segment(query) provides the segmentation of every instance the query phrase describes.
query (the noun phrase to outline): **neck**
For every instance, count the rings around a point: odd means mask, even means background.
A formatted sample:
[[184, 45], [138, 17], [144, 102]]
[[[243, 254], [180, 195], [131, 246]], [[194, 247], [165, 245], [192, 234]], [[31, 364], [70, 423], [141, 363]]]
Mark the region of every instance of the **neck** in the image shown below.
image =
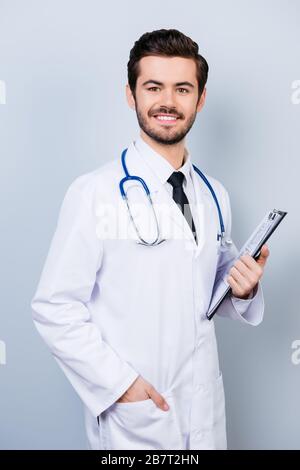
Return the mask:
[[143, 140], [157, 152], [163, 157], [173, 166], [176, 171], [181, 168], [184, 163], [185, 150], [185, 146], [184, 139], [176, 144], [170, 145], [166, 145], [160, 144], [155, 141], [148, 136], [142, 129], [140, 135]]

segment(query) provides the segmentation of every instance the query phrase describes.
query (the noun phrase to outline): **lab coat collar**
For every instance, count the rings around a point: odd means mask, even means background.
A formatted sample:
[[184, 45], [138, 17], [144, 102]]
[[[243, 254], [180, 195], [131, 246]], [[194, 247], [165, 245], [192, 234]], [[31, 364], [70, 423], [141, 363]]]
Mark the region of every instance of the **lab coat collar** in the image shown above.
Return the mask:
[[158, 177], [162, 184], [166, 183], [168, 179], [174, 171], [181, 171], [184, 175], [186, 179], [191, 176], [192, 169], [191, 158], [188, 150], [185, 146], [184, 153], [184, 158], [183, 165], [177, 170], [160, 154], [156, 151], [140, 136], [135, 140], [134, 144], [137, 150], [142, 156], [144, 160], [147, 164]]

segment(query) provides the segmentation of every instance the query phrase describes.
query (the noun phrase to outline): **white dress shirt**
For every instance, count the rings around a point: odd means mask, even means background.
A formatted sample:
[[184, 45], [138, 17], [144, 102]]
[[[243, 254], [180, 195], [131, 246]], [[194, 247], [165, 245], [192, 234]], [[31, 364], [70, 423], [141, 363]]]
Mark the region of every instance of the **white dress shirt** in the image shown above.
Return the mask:
[[145, 142], [140, 135], [134, 142], [135, 147], [147, 164], [156, 175], [164, 186], [172, 198], [173, 192], [173, 186], [167, 181], [168, 179], [174, 171], [179, 171], [184, 174], [183, 189], [188, 199], [193, 219], [196, 227], [197, 227], [197, 221], [195, 220], [196, 212], [195, 207], [196, 201], [196, 197], [193, 182], [191, 176], [191, 171], [193, 171], [190, 154], [187, 148], [184, 149], [184, 164], [177, 170], [169, 163], [167, 159], [153, 149], [149, 144]]

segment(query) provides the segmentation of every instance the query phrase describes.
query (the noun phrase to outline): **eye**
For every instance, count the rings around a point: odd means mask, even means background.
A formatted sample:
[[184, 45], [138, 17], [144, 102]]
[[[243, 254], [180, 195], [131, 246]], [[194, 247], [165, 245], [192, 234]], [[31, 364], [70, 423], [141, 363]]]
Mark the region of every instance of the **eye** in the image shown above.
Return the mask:
[[[178, 90], [181, 90], [185, 92], [183, 93], [179, 93], [181, 94], [185, 94], [189, 93], [189, 90], [188, 90], [184, 88], [178, 88]], [[152, 91], [153, 90], [159, 89], [159, 87], [155, 86], [157, 87], [151, 87], [146, 90]]]

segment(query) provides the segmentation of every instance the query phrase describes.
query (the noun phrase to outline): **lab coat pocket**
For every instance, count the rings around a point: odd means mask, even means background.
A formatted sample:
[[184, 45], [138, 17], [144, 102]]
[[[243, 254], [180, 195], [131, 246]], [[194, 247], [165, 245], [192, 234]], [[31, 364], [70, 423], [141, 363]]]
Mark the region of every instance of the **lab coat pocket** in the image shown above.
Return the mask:
[[157, 407], [152, 399], [126, 403], [116, 402], [101, 415], [100, 429], [102, 446], [108, 450], [153, 450], [182, 449], [182, 441], [175, 408], [175, 402], [172, 393], [161, 393], [164, 397], [169, 405], [169, 411], [164, 411]]
[[210, 382], [199, 385], [193, 397], [191, 415], [191, 430], [190, 449], [227, 449], [226, 434], [225, 399], [224, 393], [222, 372], [218, 377]]

